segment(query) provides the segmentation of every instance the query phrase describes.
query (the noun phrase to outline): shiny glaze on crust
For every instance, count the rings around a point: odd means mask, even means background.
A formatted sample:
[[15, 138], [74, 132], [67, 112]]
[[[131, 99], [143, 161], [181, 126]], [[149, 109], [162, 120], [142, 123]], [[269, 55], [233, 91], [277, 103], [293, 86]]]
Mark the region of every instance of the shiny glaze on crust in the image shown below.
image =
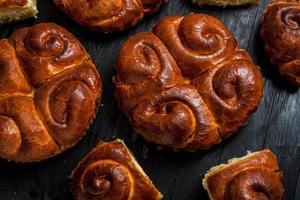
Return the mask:
[[212, 200], [282, 200], [284, 189], [281, 180], [282, 174], [279, 169], [278, 163], [275, 155], [269, 150], [264, 150], [229, 164], [223, 165], [221, 169], [216, 168], [209, 171], [205, 178], [205, 179], [210, 196]]
[[0, 39], [0, 89], [0, 157], [19, 162], [34, 162], [49, 158], [75, 145], [84, 135], [95, 116], [96, 109], [101, 95], [101, 79], [96, 69], [89, 56], [77, 39], [63, 28], [51, 23], [42, 23], [29, 28], [22, 28], [13, 33], [9, 39]]
[[211, 16], [203, 14], [191, 14], [185, 17], [177, 16], [167, 17], [156, 24], [151, 33], [140, 33], [130, 38], [121, 48], [116, 62], [117, 74], [114, 78], [116, 89], [115, 95], [123, 112], [129, 117], [135, 131], [140, 134], [148, 141], [153, 142], [159, 146], [166, 146], [178, 150], [184, 149], [192, 152], [201, 149], [207, 149], [233, 134], [242, 126], [246, 124], [249, 116], [257, 107], [262, 93], [262, 77], [259, 69], [253, 63], [247, 52], [238, 48], [237, 43], [233, 36], [221, 22]]
[[3, 9], [13, 7], [22, 7], [26, 5], [27, 4], [27, 0], [0, 0], [0, 9]]
[[300, 87], [300, 5], [299, 1], [293, 0], [295, 1], [281, 1], [272, 3], [267, 6], [263, 20], [261, 29], [260, 33], [261, 37], [264, 42], [266, 52], [271, 57], [271, 63], [277, 66], [281, 74], [289, 80], [293, 84]]
[[80, 200], [158, 200], [162, 198], [162, 196], [136, 162], [131, 154], [122, 141], [117, 140], [113, 142], [105, 142], [101, 143], [86, 156], [78, 165], [72, 173], [72, 190], [74, 198]]
[[129, 28], [135, 25], [142, 20], [145, 14], [150, 14], [158, 10], [162, 4], [163, 4], [164, 0], [109, 0], [111, 1], [103, 0], [54, 0], [58, 7], [71, 17], [74, 20], [80, 24], [87, 27], [92, 30], [104, 32], [121, 31], [125, 29]]

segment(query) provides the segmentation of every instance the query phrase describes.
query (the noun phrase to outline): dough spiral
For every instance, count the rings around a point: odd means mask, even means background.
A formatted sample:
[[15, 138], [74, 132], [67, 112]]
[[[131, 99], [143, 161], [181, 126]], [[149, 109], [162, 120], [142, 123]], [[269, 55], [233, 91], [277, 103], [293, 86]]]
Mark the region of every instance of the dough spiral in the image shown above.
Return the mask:
[[207, 149], [233, 134], [240, 127], [246, 124], [249, 116], [257, 107], [262, 93], [262, 77], [258, 68], [253, 63], [250, 57], [245, 51], [238, 48], [236, 40], [223, 24], [213, 17], [203, 14], [191, 14], [184, 17], [179, 16], [167, 17], [156, 24], [151, 33], [140, 33], [130, 38], [121, 48], [116, 62], [117, 74], [114, 78], [116, 89], [115, 95], [121, 108], [129, 118], [135, 131], [140, 134], [148, 141], [153, 142], [160, 146], [167, 146], [177, 150], [184, 149], [190, 151], [196, 151], [200, 149]]
[[100, 199], [103, 200], [130, 200], [141, 199], [158, 200], [162, 198], [162, 196], [159, 191], [155, 188], [150, 180], [135, 160], [130, 152], [121, 140], [117, 140], [112, 142], [102, 142], [85, 157], [72, 172], [72, 191], [75, 199], [82, 200]]
[[296, 86], [300, 86], [300, 3], [297, 1], [280, 1], [269, 4], [267, 8], [264, 16], [260, 33], [261, 37], [264, 42], [265, 49], [267, 53], [271, 59], [271, 63], [278, 66], [280, 73]]
[[[71, 34], [61, 27], [51, 23], [42, 23], [32, 27], [24, 28], [18, 30], [12, 34], [9, 40], [4, 39], [0, 40], [0, 141], [0, 157], [19, 162], [34, 162], [46, 159], [56, 155], [62, 151], [75, 145], [85, 134], [95, 116], [96, 108], [101, 96], [101, 79], [96, 69], [89, 56], [76, 38]], [[84, 117], [81, 113], [85, 113]]]
[[281, 200], [283, 197], [284, 190], [281, 179], [282, 177], [282, 173], [279, 168], [276, 156], [268, 149], [264, 149], [264, 150], [252, 153], [240, 158], [234, 158], [228, 161], [228, 163], [219, 165], [212, 168], [204, 175], [203, 184], [209, 195], [211, 200]]
[[104, 32], [121, 31], [125, 29], [129, 28], [133, 26], [142, 20], [145, 14], [149, 14], [154, 12], [158, 10], [164, 1], [165, 0], [109, 0], [111, 1], [103, 0], [54, 0], [58, 7], [68, 14], [69, 16], [80, 24], [89, 28], [89, 29]]

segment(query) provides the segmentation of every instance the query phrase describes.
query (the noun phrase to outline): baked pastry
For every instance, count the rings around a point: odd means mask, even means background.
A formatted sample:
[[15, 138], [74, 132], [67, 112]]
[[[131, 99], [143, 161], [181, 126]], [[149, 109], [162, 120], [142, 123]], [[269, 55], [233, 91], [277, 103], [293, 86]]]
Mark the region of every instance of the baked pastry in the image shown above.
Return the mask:
[[91, 59], [78, 40], [70, 33], [61, 27], [51, 23], [42, 23], [29, 28], [22, 28], [13, 33], [9, 39], [0, 39], [0, 157], [19, 162], [31, 162], [43, 160], [53, 156], [75, 145], [84, 135], [95, 116], [96, 108], [101, 95], [101, 82], [100, 77]]
[[224, 7], [229, 6], [235, 6], [246, 5], [251, 4], [256, 5], [258, 4], [260, 0], [193, 0], [193, 3], [195, 3], [199, 5], [207, 5], [220, 6]]
[[129, 117], [135, 131], [140, 134], [148, 141], [153, 142], [160, 146], [167, 146], [177, 150], [184, 149], [192, 152], [201, 149], [207, 149], [233, 134], [242, 126], [246, 124], [249, 115], [257, 108], [262, 92], [262, 77], [259, 69], [253, 63], [250, 57], [245, 51], [238, 48], [237, 42], [227, 28], [219, 21], [213, 17], [203, 14], [191, 14], [185, 17], [179, 16], [172, 16], [159, 21], [150, 33], [140, 33], [130, 38], [121, 48], [116, 63], [117, 74], [114, 78], [116, 89], [115, 95], [122, 111]]
[[24, 19], [32, 17], [36, 17], [37, 12], [36, 0], [0, 0], [0, 25], [8, 22], [21, 20]]
[[262, 151], [251, 153], [244, 157], [240, 158], [235, 158], [228, 161], [228, 164], [222, 164], [213, 168], [207, 172], [203, 181], [203, 185], [209, 195], [211, 200], [260, 200], [264, 199], [275, 200], [281, 200], [283, 196], [284, 191], [281, 180], [282, 174], [279, 168], [276, 157], [270, 150], [267, 149]]
[[155, 187], [139, 165], [135, 160], [133, 156], [121, 140], [117, 140], [112, 142], [101, 142], [96, 148], [90, 152], [84, 160], [80, 162], [76, 168], [72, 173], [72, 190], [74, 198], [80, 200], [92, 200], [90, 199], [113, 200], [157, 200], [162, 199], [162, 195]]
[[274, 2], [267, 6], [263, 20], [260, 35], [264, 43], [266, 52], [270, 56], [272, 64], [278, 66], [280, 73], [288, 79], [292, 83], [297, 86], [300, 86], [300, 29], [299, 24], [300, 8], [300, 4], [298, 1], [294, 1], [288, 2], [281, 1], [279, 2]]
[[142, 20], [145, 14], [150, 14], [158, 10], [161, 6], [165, 0], [103, 0], [54, 0], [58, 7], [62, 10], [74, 20], [80, 24], [92, 30], [97, 31], [105, 32], [120, 31], [131, 27], [135, 25]]

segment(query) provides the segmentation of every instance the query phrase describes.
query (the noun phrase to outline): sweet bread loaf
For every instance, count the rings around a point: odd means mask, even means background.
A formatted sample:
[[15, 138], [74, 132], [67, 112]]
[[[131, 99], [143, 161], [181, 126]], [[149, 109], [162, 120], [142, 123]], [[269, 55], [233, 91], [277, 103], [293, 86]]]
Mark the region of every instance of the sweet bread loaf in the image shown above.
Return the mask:
[[249, 116], [257, 107], [262, 93], [262, 78], [259, 68], [254, 65], [248, 53], [238, 47], [237, 42], [227, 28], [219, 21], [213, 17], [203, 14], [191, 14], [185, 17], [179, 16], [168, 17], [158, 22], [151, 33], [140, 33], [130, 38], [120, 49], [116, 62], [117, 75], [113, 78], [116, 85], [115, 95], [122, 111], [128, 116], [135, 131], [140, 134], [148, 141], [153, 142], [160, 146], [167, 146], [177, 150], [184, 149], [192, 152], [201, 149], [207, 149], [233, 134], [242, 126], [246, 124]]
[[0, 25], [8, 22], [21, 20], [24, 19], [32, 17], [36, 17], [37, 12], [36, 0], [0, 0]]
[[237, 6], [251, 4], [257, 5], [258, 4], [260, 0], [193, 0], [193, 3], [195, 3], [199, 5], [207, 5], [220, 6], [224, 7], [229, 6]]
[[101, 93], [101, 80], [96, 68], [91, 59], [78, 40], [70, 33], [61, 27], [51, 23], [42, 23], [29, 28], [23, 28], [14, 32], [9, 39], [0, 39], [0, 46], [0, 157], [19, 162], [30, 162], [39, 161], [51, 157], [76, 144], [85, 134], [95, 116], [97, 105], [100, 99]]
[[300, 5], [299, 1], [295, 0], [285, 1], [274, 2], [267, 6], [263, 19], [260, 34], [261, 37], [264, 42], [265, 49], [267, 53], [271, 59], [271, 63], [278, 66], [280, 73], [296, 86], [300, 86], [300, 23], [299, 19], [300, 13]]
[[158, 10], [161, 6], [165, 0], [103, 0], [54, 0], [58, 7], [62, 10], [74, 20], [80, 24], [92, 30], [104, 32], [122, 31], [135, 25], [142, 20], [145, 14], [150, 14]]
[[209, 195], [211, 200], [251, 200], [260, 200], [264, 199], [277, 200], [282, 200], [284, 189], [281, 180], [282, 174], [279, 168], [276, 157], [271, 151], [266, 149], [255, 153], [250, 153], [246, 156], [241, 158], [236, 158], [229, 160], [228, 164], [222, 164], [213, 168], [208, 171], [203, 180], [203, 185]]
[[80, 200], [89, 200], [93, 199], [110, 200], [158, 200], [162, 199], [162, 195], [155, 187], [139, 165], [135, 160], [133, 156], [121, 140], [117, 140], [113, 142], [102, 142], [85, 157], [78, 165], [72, 173], [72, 190], [74, 198]]

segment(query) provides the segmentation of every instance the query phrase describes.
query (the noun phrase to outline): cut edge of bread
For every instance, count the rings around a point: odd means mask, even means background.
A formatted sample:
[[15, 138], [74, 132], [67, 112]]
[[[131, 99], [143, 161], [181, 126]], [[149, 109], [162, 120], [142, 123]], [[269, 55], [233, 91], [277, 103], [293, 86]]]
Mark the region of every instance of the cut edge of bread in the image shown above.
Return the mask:
[[261, 153], [261, 152], [266, 151], [271, 151], [268, 149], [264, 149], [264, 150], [253, 152], [249, 151], [248, 150], [246, 155], [241, 157], [235, 157], [228, 160], [227, 163], [222, 163], [224, 164], [217, 165], [209, 169], [206, 173], [203, 179], [202, 180], [202, 184], [204, 188], [207, 192], [210, 198], [210, 200], [214, 200], [214, 199], [211, 194], [207, 184], [207, 178], [219, 172], [225, 168], [232, 166], [232, 165], [237, 163], [241, 161], [242, 160], [244, 160]]
[[3, 24], [21, 20], [33, 17], [36, 17], [37, 12], [38, 14], [37, 5], [37, 0], [27, 0], [27, 1], [26, 5], [21, 7], [17, 6], [7, 7], [9, 8], [4, 8], [0, 9], [0, 25], [4, 25]]
[[124, 147], [127, 151], [130, 157], [133, 162], [134, 165], [137, 169], [144, 177], [147, 181], [150, 181], [148, 182], [152, 184], [151, 185], [155, 188], [158, 193], [158, 195], [156, 199], [156, 200], [160, 200], [164, 197], [163, 196], [161, 193], [156, 187], [148, 176], [138, 162], [131, 151], [130, 150], [126, 145], [123, 140], [119, 139], [117, 139], [114, 141], [112, 142], [120, 142]]

